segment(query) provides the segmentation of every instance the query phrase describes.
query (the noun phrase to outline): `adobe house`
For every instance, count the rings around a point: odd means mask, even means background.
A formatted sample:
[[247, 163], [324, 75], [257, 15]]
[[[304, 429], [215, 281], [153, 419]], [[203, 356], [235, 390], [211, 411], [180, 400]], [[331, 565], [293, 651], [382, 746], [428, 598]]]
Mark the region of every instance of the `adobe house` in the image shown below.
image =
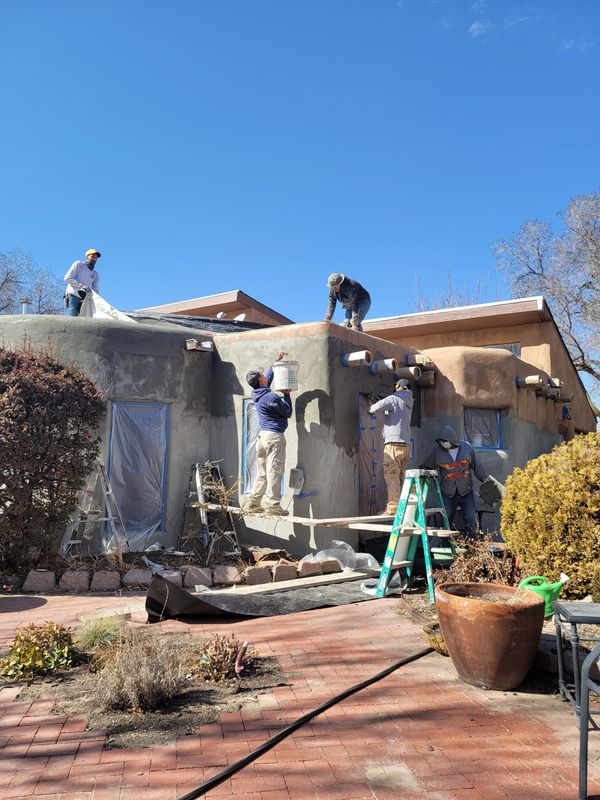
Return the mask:
[[[428, 379], [414, 381], [415, 402], [412, 420], [412, 466], [417, 466], [429, 451], [440, 425], [450, 421], [461, 435], [471, 439], [485, 468], [500, 480], [533, 457], [552, 448], [564, 436], [563, 406], [569, 406], [575, 430], [595, 430], [595, 417], [571, 364], [562, 356], [549, 319], [529, 318], [523, 306], [514, 311], [522, 324], [509, 329], [492, 344], [521, 343], [520, 357], [502, 347], [482, 348], [492, 334], [480, 335], [475, 327], [453, 333], [473, 337], [467, 342], [450, 342], [450, 331], [440, 335], [422, 328], [388, 340], [392, 325], [375, 335], [357, 332], [326, 322], [265, 326], [256, 321], [214, 320], [175, 313], [163, 315], [144, 310], [130, 323], [111, 320], [26, 315], [0, 317], [0, 341], [17, 348], [26, 336], [33, 345], [51, 344], [58, 359], [76, 362], [103, 392], [108, 407], [101, 433], [103, 456], [134, 546], [141, 550], [156, 542], [166, 546], [175, 545], [180, 534], [192, 463], [218, 460], [227, 483], [239, 480], [240, 500], [251, 486], [256, 432], [254, 413], [245, 376], [248, 369], [270, 365], [280, 350], [299, 363], [299, 391], [293, 394], [294, 412], [288, 431], [283, 503], [295, 516], [320, 518], [374, 514], [383, 506], [381, 419], [368, 415], [369, 396], [389, 394], [395, 379], [392, 371], [372, 372], [367, 365], [348, 367], [341, 362], [344, 354], [368, 350], [374, 361], [396, 358], [401, 365], [426, 355], [432, 361]], [[246, 518], [239, 524], [241, 541], [284, 546], [297, 557], [329, 545], [334, 537], [358, 546], [359, 531], [305, 526], [282, 519]], [[302, 468], [306, 483], [298, 496], [288, 486], [290, 468]], [[482, 526], [492, 530], [499, 526], [496, 510], [480, 505]], [[538, 389], [517, 387], [517, 378], [540, 375]], [[554, 376], [565, 384], [549, 393], [547, 381]], [[535, 327], [546, 333], [546, 343], [535, 339]], [[572, 402], [564, 402], [565, 387], [574, 394]], [[199, 349], [189, 349], [188, 339], [197, 341]]]

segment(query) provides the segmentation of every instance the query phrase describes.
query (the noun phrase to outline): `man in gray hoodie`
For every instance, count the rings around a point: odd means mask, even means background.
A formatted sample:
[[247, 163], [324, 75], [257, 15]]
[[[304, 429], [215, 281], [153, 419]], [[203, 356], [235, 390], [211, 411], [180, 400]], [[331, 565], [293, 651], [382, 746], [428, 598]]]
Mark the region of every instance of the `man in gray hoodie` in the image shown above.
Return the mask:
[[396, 382], [394, 393], [370, 406], [369, 413], [374, 414], [381, 412], [385, 413], [383, 429], [384, 443], [383, 471], [387, 489], [387, 504], [384, 514], [395, 515], [401, 491], [407, 464], [410, 456], [410, 421], [413, 404], [413, 397], [407, 380], [401, 379]]
[[475, 452], [469, 443], [460, 439], [450, 425], [444, 425], [440, 430], [434, 447], [421, 467], [427, 469], [437, 469], [439, 477], [441, 491], [448, 519], [451, 525], [457, 508], [461, 508], [465, 524], [465, 535], [469, 538], [476, 538], [479, 526], [476, 511], [472, 477], [473, 473], [482, 482], [488, 479], [489, 475], [477, 462]]

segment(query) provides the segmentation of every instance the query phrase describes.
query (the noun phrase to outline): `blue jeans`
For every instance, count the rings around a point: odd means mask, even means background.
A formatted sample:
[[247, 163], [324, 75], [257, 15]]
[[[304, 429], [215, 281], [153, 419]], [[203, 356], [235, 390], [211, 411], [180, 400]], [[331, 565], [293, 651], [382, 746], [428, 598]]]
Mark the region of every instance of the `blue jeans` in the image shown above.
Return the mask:
[[78, 296], [70, 294], [66, 294], [66, 302], [67, 304], [63, 313], [67, 316], [79, 316], [81, 307], [83, 302]]
[[462, 497], [457, 493], [452, 497], [443, 494], [443, 499], [447, 517], [451, 526], [457, 508], [460, 507], [463, 515], [465, 526], [464, 534], [468, 538], [475, 539], [479, 528], [475, 505], [475, 499], [472, 491]]
[[[367, 299], [359, 304], [358, 313], [359, 321], [358, 328], [359, 332], [363, 330], [361, 324], [369, 310], [371, 306], [371, 299]], [[345, 314], [346, 326], [351, 328], [352, 313], [352, 309], [346, 309]]]

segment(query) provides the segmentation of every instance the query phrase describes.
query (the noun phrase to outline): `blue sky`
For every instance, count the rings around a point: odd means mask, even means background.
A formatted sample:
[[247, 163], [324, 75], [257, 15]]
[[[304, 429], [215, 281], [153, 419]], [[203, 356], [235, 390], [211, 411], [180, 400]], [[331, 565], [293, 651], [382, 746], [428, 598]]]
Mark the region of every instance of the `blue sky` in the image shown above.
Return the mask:
[[487, 280], [489, 300], [509, 296], [493, 271], [492, 243], [531, 218], [553, 221], [572, 195], [600, 190], [600, 4], [594, 0], [544, 0], [536, 3], [493, 0], [142, 0], [0, 0], [0, 252], [21, 247], [59, 275], [91, 245], [101, 250], [101, 293], [118, 308], [130, 309], [240, 288], [297, 321], [320, 319], [325, 311], [327, 273], [340, 270], [364, 283], [373, 297], [372, 317], [414, 311], [417, 275], [424, 295], [432, 297], [442, 290], [450, 270], [456, 288]]

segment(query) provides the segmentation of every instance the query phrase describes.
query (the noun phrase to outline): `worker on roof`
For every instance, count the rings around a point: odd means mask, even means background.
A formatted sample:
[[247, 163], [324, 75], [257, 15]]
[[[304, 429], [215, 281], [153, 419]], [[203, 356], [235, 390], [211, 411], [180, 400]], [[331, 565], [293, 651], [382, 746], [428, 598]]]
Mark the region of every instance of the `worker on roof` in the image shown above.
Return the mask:
[[99, 292], [99, 276], [95, 269], [96, 262], [102, 256], [98, 250], [91, 248], [85, 252], [85, 261], [79, 260], [75, 261], [64, 276], [67, 285], [64, 297], [65, 308], [64, 314], [70, 316], [79, 316], [82, 305], [87, 293], [91, 291]]
[[396, 382], [394, 390], [388, 397], [382, 399], [370, 406], [369, 414], [384, 413], [383, 431], [384, 441], [383, 471], [387, 489], [387, 505], [384, 513], [393, 516], [396, 512], [407, 464], [410, 457], [410, 422], [413, 403], [413, 397], [407, 380], [401, 379]]
[[[260, 431], [256, 451], [258, 471], [251, 493], [244, 510], [249, 513], [262, 510], [261, 501], [264, 495], [264, 509], [267, 514], [275, 516], [287, 516], [289, 512], [281, 507], [282, 481], [285, 469], [285, 456], [286, 450], [285, 431], [293, 411], [289, 390], [282, 390], [283, 397], [270, 389], [274, 374], [272, 367], [265, 374], [262, 368], [249, 371], [246, 376], [247, 383], [252, 387], [252, 398], [258, 415]], [[281, 352], [277, 357], [276, 362], [280, 361], [288, 354]]]
[[328, 276], [327, 286], [329, 290], [328, 305], [324, 321], [331, 321], [338, 300], [345, 310], [345, 318], [341, 325], [362, 331], [362, 323], [371, 306], [371, 298], [366, 289], [358, 282], [347, 277], [342, 273], [333, 273]]
[[437, 469], [446, 513], [451, 526], [457, 509], [461, 509], [465, 526], [465, 537], [476, 538], [479, 527], [473, 490], [473, 473], [482, 483], [491, 476], [478, 464], [473, 447], [467, 442], [460, 439], [450, 425], [444, 425], [440, 430], [435, 445], [422, 465], [423, 469]]

